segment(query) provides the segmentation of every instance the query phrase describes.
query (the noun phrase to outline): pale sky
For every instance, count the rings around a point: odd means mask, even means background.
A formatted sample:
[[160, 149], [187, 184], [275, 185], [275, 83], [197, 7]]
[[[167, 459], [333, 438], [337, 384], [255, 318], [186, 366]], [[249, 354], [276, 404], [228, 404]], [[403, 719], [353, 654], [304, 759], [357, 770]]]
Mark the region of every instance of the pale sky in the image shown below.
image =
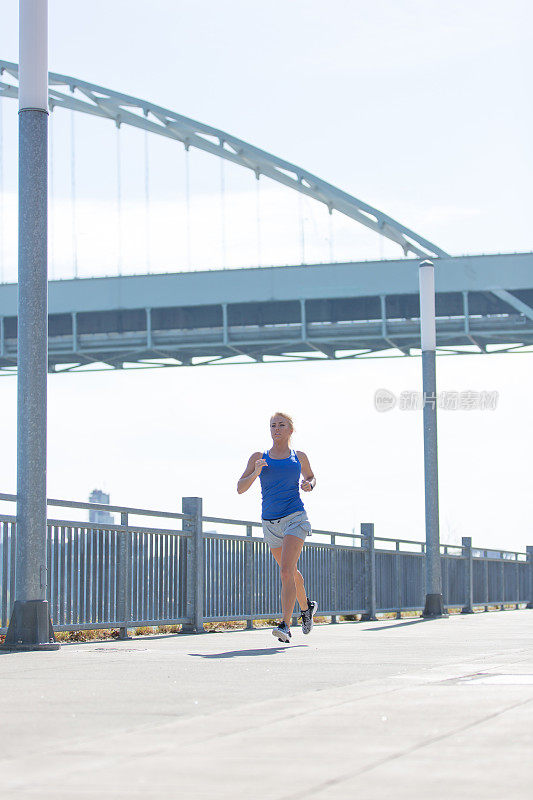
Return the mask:
[[[50, 0], [50, 69], [152, 101], [224, 130], [295, 163], [391, 215], [453, 254], [533, 250], [531, 185], [533, 112], [529, 100], [532, 13], [529, 2], [410, 0], [303, 2], [232, 0], [221, 2], [92, 2], [90, 6]], [[421, 359], [384, 358], [343, 363], [260, 365], [49, 376], [48, 496], [85, 501], [93, 487], [110, 491], [112, 503], [179, 510], [182, 495], [200, 495], [208, 515], [260, 519], [259, 487], [239, 497], [234, 488], [251, 452], [269, 446], [268, 418], [276, 409], [291, 412], [297, 427], [293, 445], [307, 453], [317, 476], [317, 490], [303, 497], [313, 526], [348, 531], [373, 520], [377, 535], [424, 538], [422, 412], [394, 410], [381, 415], [372, 406], [375, 389], [421, 390]], [[258, 199], [255, 179], [232, 166], [225, 172], [225, 253], [221, 245], [220, 162], [197, 153], [189, 157], [191, 201], [187, 212], [183, 148], [161, 140], [149, 141], [150, 213], [145, 208], [144, 135], [88, 118], [55, 111], [52, 121], [54, 157], [50, 278], [72, 275], [71, 125], [75, 124], [76, 244], [80, 276], [117, 272], [116, 139], [121, 136], [122, 226], [121, 257], [124, 273], [301, 262], [301, 221], [303, 217], [305, 260], [399, 257], [398, 249], [335, 214], [331, 223], [321, 207], [261, 181]], [[453, 543], [470, 534], [476, 545], [524, 549], [533, 539], [530, 479], [532, 355], [440, 357], [437, 362], [437, 389], [499, 391], [496, 411], [439, 411], [440, 538]], [[16, 102], [3, 100], [3, 210], [1, 255], [4, 280], [16, 279]], [[16, 378], [0, 379], [0, 490], [16, 491]], [[18, 61], [17, 2], [4, 0], [0, 33], [0, 59]], [[213, 234], [211, 247], [205, 245], [204, 227]]]

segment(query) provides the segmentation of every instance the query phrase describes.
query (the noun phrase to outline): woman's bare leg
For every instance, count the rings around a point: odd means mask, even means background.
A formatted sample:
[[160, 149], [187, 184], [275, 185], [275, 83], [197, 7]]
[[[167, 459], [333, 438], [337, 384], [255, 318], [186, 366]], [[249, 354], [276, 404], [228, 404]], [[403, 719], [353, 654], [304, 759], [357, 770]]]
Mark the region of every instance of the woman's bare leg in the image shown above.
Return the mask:
[[283, 539], [281, 559], [281, 567], [280, 571], [282, 584], [281, 599], [283, 618], [284, 622], [290, 627], [291, 619], [293, 614], [296, 597], [296, 588], [295, 577], [296, 565], [304, 543], [302, 539], [293, 535], [287, 534]]
[[[306, 610], [308, 606], [306, 593], [303, 576], [299, 570], [295, 568], [294, 577], [296, 588], [296, 595], [301, 611]], [[281, 567], [282, 546], [277, 548], [270, 548], [272, 554], [277, 563]]]

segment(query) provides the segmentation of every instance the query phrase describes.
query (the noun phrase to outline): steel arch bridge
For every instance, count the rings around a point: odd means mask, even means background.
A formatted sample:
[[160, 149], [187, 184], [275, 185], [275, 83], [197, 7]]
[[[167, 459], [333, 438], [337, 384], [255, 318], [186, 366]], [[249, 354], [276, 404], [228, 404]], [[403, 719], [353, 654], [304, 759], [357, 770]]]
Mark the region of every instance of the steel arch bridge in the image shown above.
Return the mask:
[[[437, 351], [442, 355], [522, 351], [533, 346], [533, 253], [459, 257], [455, 258], [390, 217], [306, 171], [226, 133], [145, 101], [64, 75], [49, 73], [49, 107], [60, 107], [112, 120], [117, 126], [128, 125], [175, 140], [251, 170], [259, 180], [261, 174], [322, 203], [398, 244], [409, 259], [376, 262], [275, 267], [202, 272], [51, 281], [49, 285], [49, 372], [66, 372], [101, 367], [118, 369], [235, 363], [235, 357], [247, 356], [249, 362], [368, 358], [390, 351], [392, 357], [420, 354], [417, 257], [436, 258]], [[0, 285], [0, 375], [14, 374], [17, 363], [17, 284]], [[17, 83], [0, 81], [0, 97], [17, 98]], [[18, 65], [0, 60], [0, 71], [18, 80]], [[84, 97], [73, 96], [76, 89]]]
[[[181, 142], [187, 150], [196, 148], [253, 171], [257, 179], [262, 175], [326, 205], [330, 214], [335, 210], [394, 242], [402, 248], [405, 256], [410, 253], [419, 257], [437, 256], [446, 257], [447, 253], [418, 234], [402, 225], [387, 215], [296, 165], [277, 157], [227, 133], [141, 99], [120, 93], [73, 77], [49, 72], [49, 111], [58, 107], [109, 119], [119, 127], [123, 125], [134, 127]], [[18, 85], [0, 81], [0, 97], [18, 98]], [[5, 72], [18, 82], [18, 64], [0, 60], [0, 78]], [[84, 99], [72, 96], [76, 89], [83, 95]]]

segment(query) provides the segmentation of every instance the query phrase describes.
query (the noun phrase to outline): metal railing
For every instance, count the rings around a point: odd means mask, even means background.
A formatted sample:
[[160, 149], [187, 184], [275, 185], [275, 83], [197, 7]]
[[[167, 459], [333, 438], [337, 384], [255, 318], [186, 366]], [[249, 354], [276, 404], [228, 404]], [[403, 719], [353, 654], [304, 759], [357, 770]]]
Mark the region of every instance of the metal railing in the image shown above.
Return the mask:
[[[203, 516], [201, 498], [182, 498], [182, 513], [49, 499], [48, 506], [68, 509], [70, 517], [79, 517], [82, 510], [105, 511], [120, 514], [120, 524], [49, 518], [47, 526], [47, 591], [53, 625], [57, 631], [119, 627], [123, 636], [129, 628], [179, 623], [185, 631], [200, 631], [208, 621], [245, 620], [251, 629], [254, 619], [280, 617], [280, 571], [263, 539], [260, 522]], [[359, 534], [314, 529], [302, 552], [299, 562], [309, 596], [318, 601], [320, 614], [336, 622], [339, 615], [362, 614], [365, 619], [375, 619], [378, 612], [422, 611], [425, 597], [425, 546], [423, 542], [375, 536], [373, 523], [362, 523]], [[533, 546], [524, 553], [473, 548], [470, 537], [464, 537], [461, 545], [440, 545], [444, 606], [472, 613], [475, 607], [533, 606]], [[5, 634], [14, 597], [16, 537], [16, 517], [0, 513], [0, 632]], [[156, 519], [169, 527], [148, 527], [145, 522]], [[16, 502], [16, 495], [0, 494], [0, 501]], [[217, 525], [217, 530], [206, 530], [206, 523]], [[132, 524], [132, 517], [141, 518], [141, 524]]]

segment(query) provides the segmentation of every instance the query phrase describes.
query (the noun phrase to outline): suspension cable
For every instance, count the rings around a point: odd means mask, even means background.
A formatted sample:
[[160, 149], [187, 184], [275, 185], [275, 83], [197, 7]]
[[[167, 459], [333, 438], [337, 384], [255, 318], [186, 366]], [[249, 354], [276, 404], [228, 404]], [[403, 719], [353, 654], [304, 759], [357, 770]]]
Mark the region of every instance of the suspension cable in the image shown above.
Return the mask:
[[72, 236], [72, 251], [74, 271], [74, 277], [78, 278], [78, 264], [77, 241], [77, 225], [76, 202], [76, 171], [75, 134], [75, 112], [71, 109], [70, 130], [71, 159], [70, 163], [71, 181], [71, 214]]
[[226, 268], [226, 235], [225, 202], [225, 160], [220, 158], [220, 182], [221, 204], [221, 235], [222, 257], [222, 264], [223, 268]]
[[121, 169], [121, 147], [120, 124], [117, 120], [116, 152], [117, 174], [117, 257], [118, 275], [122, 276], [122, 192]]
[[257, 236], [257, 266], [260, 267], [262, 266], [261, 248], [261, 234], [260, 217], [261, 205], [260, 182], [260, 175], [258, 172], [256, 175], [256, 214]]
[[329, 245], [330, 263], [334, 263], [334, 238], [333, 215], [333, 211], [330, 207], [329, 212]]
[[187, 261], [188, 269], [191, 270], [191, 219], [190, 196], [190, 157], [189, 148], [187, 145], [184, 152], [185, 156], [185, 183], [186, 205], [186, 216], [187, 228], [186, 232], [187, 254]]
[[298, 191], [298, 208], [300, 231], [300, 245], [301, 265], [305, 264], [305, 234], [303, 212], [303, 195]]
[[149, 275], [151, 271], [150, 258], [150, 241], [151, 237], [150, 222], [150, 185], [149, 162], [149, 147], [148, 132], [145, 128], [144, 133], [144, 172], [145, 194], [145, 234], [146, 256], [146, 269]]

